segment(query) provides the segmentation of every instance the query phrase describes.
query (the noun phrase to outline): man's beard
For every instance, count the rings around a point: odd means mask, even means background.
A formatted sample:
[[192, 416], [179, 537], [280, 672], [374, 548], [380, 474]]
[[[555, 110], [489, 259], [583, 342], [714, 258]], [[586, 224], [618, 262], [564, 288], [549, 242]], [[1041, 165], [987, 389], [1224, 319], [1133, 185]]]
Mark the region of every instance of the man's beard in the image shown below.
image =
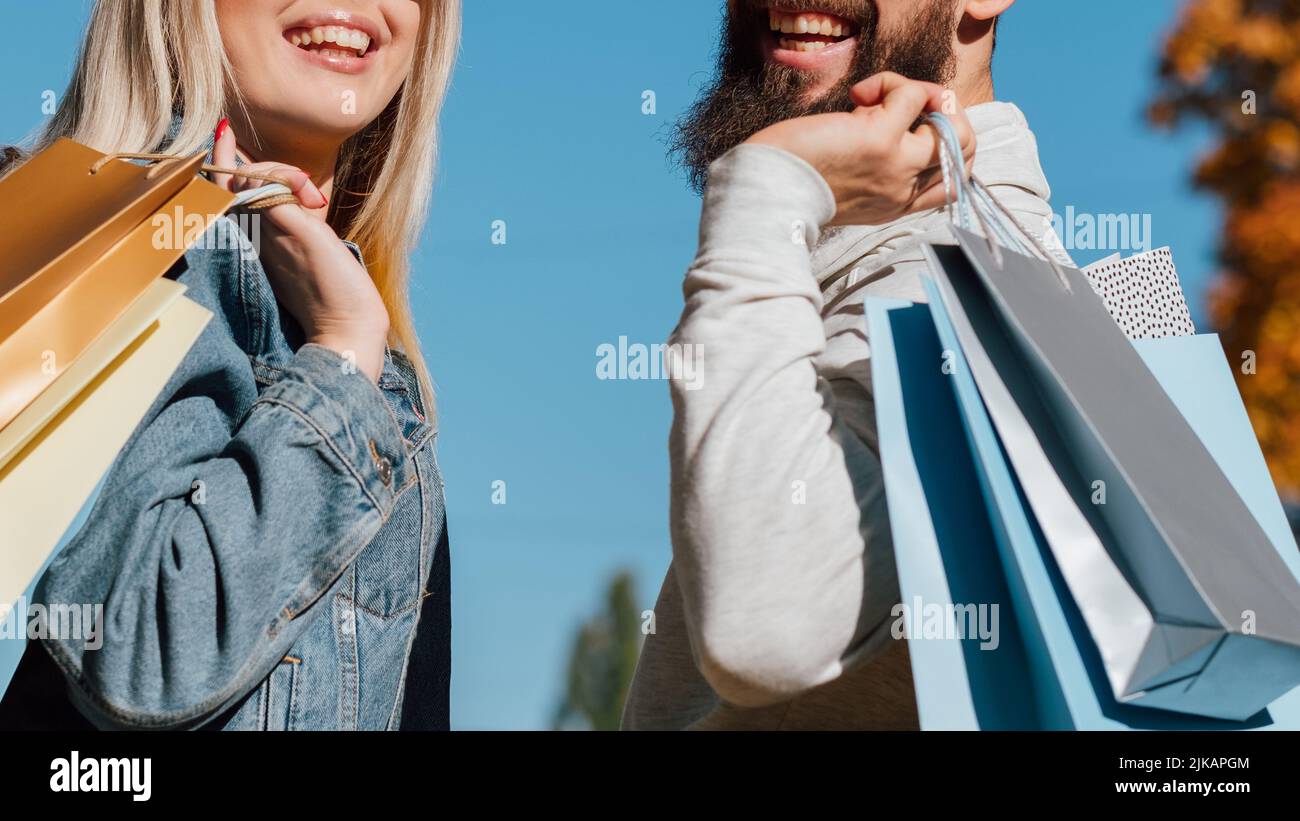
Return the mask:
[[779, 122], [801, 116], [854, 110], [850, 94], [853, 85], [881, 71], [891, 71], [909, 78], [947, 85], [956, 72], [953, 40], [957, 23], [953, 0], [923, 0], [924, 5], [904, 30], [881, 37], [875, 4], [869, 0], [823, 0], [816, 8], [842, 17], [858, 24], [858, 43], [847, 73], [836, 85], [812, 101], [805, 98], [813, 77], [795, 68], [767, 61], [760, 48], [760, 38], [768, 33], [762, 4], [743, 0], [725, 22], [716, 78], [678, 124], [670, 144], [672, 153], [689, 172], [691, 184], [699, 192], [705, 187], [709, 163], [762, 129]]

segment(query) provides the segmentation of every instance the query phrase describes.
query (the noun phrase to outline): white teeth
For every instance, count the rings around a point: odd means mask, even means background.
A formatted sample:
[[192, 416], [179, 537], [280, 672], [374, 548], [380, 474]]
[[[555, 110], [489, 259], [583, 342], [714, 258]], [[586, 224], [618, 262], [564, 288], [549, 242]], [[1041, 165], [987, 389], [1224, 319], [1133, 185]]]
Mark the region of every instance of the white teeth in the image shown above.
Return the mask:
[[788, 13], [769, 9], [769, 26], [772, 31], [787, 34], [807, 34], [839, 37], [853, 35], [853, 25], [841, 18], [826, 14], [816, 13]]
[[291, 44], [301, 47], [318, 46], [324, 43], [331, 43], [341, 47], [340, 49], [324, 48], [314, 49], [320, 53], [348, 56], [364, 56], [369, 49], [371, 42], [370, 36], [361, 30], [340, 26], [319, 26], [309, 29], [305, 29], [292, 32], [289, 37]]
[[804, 52], [813, 52], [825, 49], [829, 44], [825, 42], [817, 41], [802, 41], [785, 38], [781, 38], [778, 43], [782, 49]]

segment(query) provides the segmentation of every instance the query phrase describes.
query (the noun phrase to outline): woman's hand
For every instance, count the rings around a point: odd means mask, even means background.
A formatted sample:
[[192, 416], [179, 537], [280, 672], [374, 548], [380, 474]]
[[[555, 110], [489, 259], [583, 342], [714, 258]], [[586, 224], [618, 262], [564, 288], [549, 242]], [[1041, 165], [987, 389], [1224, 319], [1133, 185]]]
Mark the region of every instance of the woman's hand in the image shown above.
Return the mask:
[[950, 117], [959, 135], [968, 174], [975, 155], [976, 139], [966, 114], [950, 100], [943, 86], [909, 79], [887, 71], [860, 82], [852, 90], [852, 98], [858, 107], [853, 112], [815, 115], [784, 121], [755, 134], [748, 142], [778, 146], [804, 159], [820, 172], [836, 196], [837, 212], [832, 224], [881, 225], [908, 214], [944, 206], [946, 199], [940, 165], [939, 138], [935, 128], [924, 127], [911, 131], [913, 125], [923, 114], [941, 111]]
[[[307, 212], [325, 207], [328, 201], [303, 170], [279, 163], [264, 162], [244, 165], [240, 170], [269, 175], [285, 180], [301, 205], [283, 204], [257, 213], [267, 215], [259, 255], [277, 297], [302, 326], [307, 341], [329, 348], [350, 361], [375, 383], [382, 369], [390, 319], [381, 297], [370, 276], [324, 220]], [[214, 165], [230, 168], [236, 167], [236, 139], [232, 129], [226, 128], [216, 141], [213, 153]], [[264, 186], [264, 181], [226, 174], [213, 174], [213, 182], [232, 192]]]

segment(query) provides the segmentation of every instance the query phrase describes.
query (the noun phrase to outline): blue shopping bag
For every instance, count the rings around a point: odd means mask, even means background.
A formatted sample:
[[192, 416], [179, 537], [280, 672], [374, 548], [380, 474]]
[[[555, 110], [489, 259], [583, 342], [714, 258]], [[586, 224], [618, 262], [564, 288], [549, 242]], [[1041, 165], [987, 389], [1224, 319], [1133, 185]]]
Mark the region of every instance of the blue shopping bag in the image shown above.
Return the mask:
[[1034, 684], [998, 554], [993, 525], [982, 491], [977, 466], [966, 438], [950, 378], [943, 373], [942, 350], [927, 306], [889, 300], [866, 300], [878, 433], [902, 602], [913, 610], [973, 604], [997, 609], [999, 633], [996, 648], [986, 649], [978, 638], [927, 639], [923, 631], [907, 637], [922, 729], [1026, 729], [1039, 727]]
[[[1246, 721], [1233, 722], [1160, 711], [1116, 702], [1104, 666], [1011, 470], [940, 301], [934, 293], [930, 307], [868, 299], [867, 312], [873, 352], [873, 376], [881, 449], [903, 602], [915, 597], [962, 599], [953, 588], [990, 596], [989, 603], [1009, 604], [1001, 620], [1004, 636], [1015, 625], [1014, 641], [1002, 645], [1019, 648], [1021, 667], [1007, 663], [1000, 653], [971, 652], [958, 642], [908, 639], [923, 728], [997, 728], [1023, 725], [1046, 729], [1300, 729], [1300, 689], [1291, 691]], [[1263, 527], [1288, 569], [1300, 580], [1300, 555], [1219, 345], [1213, 335], [1138, 341], [1135, 347]], [[996, 708], [973, 709], [992, 700], [1032, 705], [1032, 717], [1007, 722]], [[1001, 574], [1002, 585], [971, 582], [970, 574]], [[965, 528], [962, 539], [944, 535], [953, 523]], [[969, 502], [976, 495], [985, 520], [978, 525], [980, 511]], [[932, 321], [928, 337], [918, 316]], [[927, 455], [932, 443], [945, 459]]]

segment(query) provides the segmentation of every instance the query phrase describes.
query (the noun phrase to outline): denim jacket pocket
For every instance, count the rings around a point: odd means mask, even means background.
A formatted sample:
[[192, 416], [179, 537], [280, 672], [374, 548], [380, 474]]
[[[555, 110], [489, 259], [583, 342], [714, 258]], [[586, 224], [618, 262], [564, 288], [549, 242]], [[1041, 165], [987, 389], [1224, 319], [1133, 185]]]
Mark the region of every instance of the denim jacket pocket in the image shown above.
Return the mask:
[[[353, 565], [355, 573], [354, 602], [356, 607], [373, 615], [388, 619], [418, 607], [421, 593], [424, 559], [424, 533], [427, 526], [423, 493], [417, 484], [409, 488], [400, 495], [388, 520], [388, 527], [358, 555]], [[423, 465], [417, 462], [417, 471], [423, 471]]]
[[418, 393], [418, 384], [408, 360], [394, 351], [386, 359], [378, 385], [401, 430], [408, 459], [415, 469], [411, 486], [402, 489], [384, 528], [374, 542], [361, 552], [354, 565], [355, 583], [352, 593], [359, 609], [373, 616], [390, 618], [418, 609], [430, 559], [432, 533], [435, 526], [431, 500], [442, 491], [434, 454], [436, 435], [425, 415]]
[[266, 695], [264, 703], [265, 726], [266, 730], [281, 731], [294, 730], [294, 719], [297, 696], [297, 688], [302, 661], [294, 656], [286, 656], [265, 681]]

